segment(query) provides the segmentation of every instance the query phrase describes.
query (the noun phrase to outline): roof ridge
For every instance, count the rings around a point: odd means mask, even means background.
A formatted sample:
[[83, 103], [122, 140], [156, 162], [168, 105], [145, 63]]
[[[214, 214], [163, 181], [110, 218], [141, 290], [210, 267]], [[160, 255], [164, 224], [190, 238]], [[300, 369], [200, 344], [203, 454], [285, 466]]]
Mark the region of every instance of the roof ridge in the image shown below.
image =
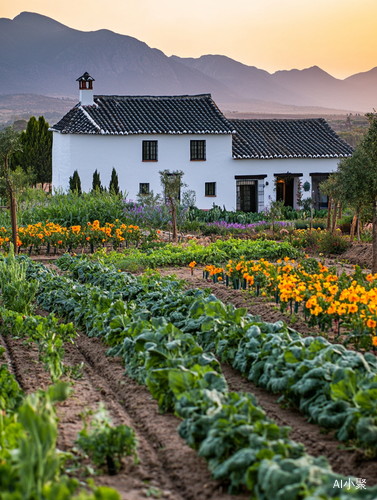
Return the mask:
[[317, 117], [319, 118], [244, 118], [246, 119], [240, 118], [227, 118], [228, 121], [249, 122], [254, 122], [258, 121], [267, 122], [296, 122], [313, 121], [317, 121], [324, 122], [328, 124], [326, 119], [322, 117]]
[[147, 100], [172, 99], [186, 99], [190, 98], [195, 99], [201, 99], [208, 98], [212, 100], [212, 97], [210, 93], [205, 94], [187, 95], [186, 94], [182, 95], [165, 95], [161, 96], [149, 95], [94, 95], [93, 98], [104, 99], [143, 99]]

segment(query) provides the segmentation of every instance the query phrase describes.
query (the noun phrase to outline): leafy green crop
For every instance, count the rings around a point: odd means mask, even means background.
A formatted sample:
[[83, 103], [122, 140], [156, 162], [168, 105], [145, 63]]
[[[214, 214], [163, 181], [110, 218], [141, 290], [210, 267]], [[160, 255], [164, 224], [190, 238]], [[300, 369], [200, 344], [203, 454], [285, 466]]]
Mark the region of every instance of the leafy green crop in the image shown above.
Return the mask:
[[59, 324], [57, 319], [51, 313], [48, 317], [34, 316], [27, 316], [0, 307], [0, 311], [3, 321], [1, 328], [4, 333], [10, 333], [14, 336], [20, 338], [27, 337], [29, 342], [36, 342], [39, 347], [39, 352], [40, 360], [44, 362], [45, 369], [50, 372], [52, 382], [57, 382], [64, 373], [72, 371], [72, 367], [66, 367], [63, 362], [65, 352], [62, 345], [66, 342], [72, 342], [77, 335], [72, 323], [66, 324]]
[[16, 311], [20, 313], [27, 314], [31, 309], [31, 304], [34, 299], [38, 285], [35, 280], [30, 280], [26, 281], [26, 265], [18, 263], [15, 258], [12, 243], [10, 246], [9, 256], [0, 258], [0, 275], [1, 301], [6, 308]]
[[[29, 262], [28, 275], [39, 280], [38, 300], [41, 305], [75, 321], [89, 336], [94, 335], [103, 338], [110, 346], [110, 354], [122, 356], [129, 376], [148, 386], [163, 410], [174, 408], [176, 413], [183, 419], [179, 432], [207, 461], [215, 477], [229, 481], [231, 492], [245, 486], [251, 490], [259, 500], [295, 500], [337, 497], [333, 487], [334, 481], [344, 479], [332, 472], [326, 459], [309, 457], [300, 445], [289, 440], [288, 429], [278, 427], [256, 404], [255, 398], [249, 394], [227, 392], [225, 380], [211, 351], [214, 349], [229, 360], [233, 358], [258, 379], [258, 383], [267, 387], [271, 379], [274, 389], [292, 388], [288, 375], [297, 376], [293, 370], [298, 363], [304, 363], [303, 367], [316, 368], [309, 362], [323, 354], [322, 364], [335, 361], [327, 347], [321, 348], [324, 338], [317, 344], [314, 339], [308, 341], [281, 323], [272, 324], [259, 322], [244, 311], [225, 306], [214, 297], [197, 290], [180, 292], [181, 284], [165, 278], [137, 278], [119, 273], [113, 268], [74, 259], [68, 263], [71, 270], [71, 277], [53, 275], [40, 265]], [[345, 499], [356, 498], [375, 499], [377, 491], [375, 487], [361, 492], [352, 488], [338, 496]], [[310, 380], [306, 386], [291, 393], [300, 396], [315, 385]], [[346, 355], [344, 361], [355, 368], [364, 364]], [[368, 421], [361, 420], [362, 429], [373, 432]], [[305, 352], [310, 353], [311, 358], [305, 362]], [[74, 276], [80, 276], [81, 284], [74, 280]], [[373, 364], [365, 362], [371, 371]], [[285, 366], [292, 371], [285, 373]]]
[[[8, 371], [8, 364], [2, 363], [0, 367], [0, 413], [5, 410], [9, 411], [13, 410], [18, 407], [18, 406], [22, 400], [23, 393], [13, 375]], [[0, 361], [3, 361], [3, 357], [5, 350], [4, 348], [0, 346]]]
[[[122, 457], [133, 455], [136, 464], [138, 461], [136, 450], [137, 446], [137, 440], [134, 431], [131, 427], [124, 425], [113, 427], [109, 415], [104, 406], [100, 404], [97, 412], [90, 412], [83, 415], [84, 425], [84, 429], [80, 432], [77, 441], [78, 446], [86, 453], [90, 455], [93, 463], [100, 466], [106, 463], [110, 475], [116, 474], [119, 470], [121, 463]], [[90, 422], [90, 429], [88, 429], [89, 425], [88, 418], [89, 415], [93, 415]]]
[[[210, 263], [222, 265], [230, 259], [239, 259], [242, 255], [247, 260], [253, 259], [257, 260], [263, 258], [270, 260], [275, 260], [286, 257], [293, 259], [300, 257], [300, 252], [291, 246], [288, 242], [278, 243], [274, 241], [260, 240], [253, 241], [248, 240], [231, 239], [224, 241], [219, 240], [206, 246], [192, 242], [187, 246], [167, 244], [163, 248], [151, 249], [146, 252], [136, 249], [126, 250], [121, 253], [115, 252], [105, 255], [101, 252], [94, 254], [93, 259], [99, 259], [104, 263], [110, 264], [113, 263], [120, 269], [126, 269], [136, 265], [151, 268], [174, 265], [187, 265], [192, 261], [205, 264]], [[60, 262], [64, 263], [64, 256]]]

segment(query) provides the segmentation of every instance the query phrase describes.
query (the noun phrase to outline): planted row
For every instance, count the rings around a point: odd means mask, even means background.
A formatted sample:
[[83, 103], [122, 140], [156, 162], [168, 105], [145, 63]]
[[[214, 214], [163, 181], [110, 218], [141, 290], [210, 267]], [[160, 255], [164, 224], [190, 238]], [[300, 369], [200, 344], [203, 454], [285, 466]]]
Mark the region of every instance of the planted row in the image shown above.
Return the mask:
[[[153, 293], [146, 293], [136, 298], [136, 305], [144, 312], [144, 318], [163, 317], [183, 331], [195, 335], [196, 340], [208, 351], [215, 351], [221, 361], [231, 364], [250, 380], [271, 391], [283, 393], [285, 398], [301, 410], [311, 421], [329, 429], [337, 429], [337, 439], [342, 441], [357, 440], [358, 445], [377, 452], [377, 408], [373, 402], [377, 395], [377, 358], [369, 353], [364, 355], [330, 343], [322, 337], [304, 337], [280, 322], [274, 324], [264, 323], [248, 314], [244, 308], [236, 309], [231, 305], [226, 306], [212, 295], [196, 297], [196, 291], [179, 292], [178, 284], [171, 283], [163, 290], [157, 280], [154, 284]], [[70, 258], [72, 275], [83, 281], [99, 285], [129, 300], [137, 297], [135, 286], [139, 280], [131, 276], [106, 269], [99, 263], [95, 264]], [[68, 262], [65, 257], [63, 262], [67, 268]], [[127, 308], [134, 307], [132, 301]]]
[[113, 252], [107, 256], [101, 254], [101, 258], [106, 260], [107, 263], [112, 263], [123, 270], [137, 266], [152, 268], [174, 265], [187, 265], [193, 261], [200, 263], [214, 262], [222, 265], [230, 259], [240, 259], [242, 255], [247, 259], [258, 259], [263, 258], [273, 260], [286, 257], [293, 258], [297, 258], [301, 255], [299, 250], [292, 247], [288, 242], [278, 243], [274, 241], [260, 240], [253, 241], [249, 240], [241, 240], [232, 238], [225, 241], [219, 240], [206, 246], [200, 245], [193, 241], [186, 245], [181, 244], [177, 245], [167, 244], [163, 248], [151, 249], [146, 252], [134, 249], [126, 251], [122, 253]]
[[[68, 278], [53, 275], [40, 265], [31, 264], [28, 272], [40, 281], [39, 299], [43, 307], [52, 308], [76, 321], [88, 334], [102, 337], [111, 347], [110, 354], [122, 355], [129, 375], [148, 386], [152, 394], [158, 401], [162, 410], [175, 408], [176, 413], [184, 419], [179, 429], [180, 435], [206, 459], [215, 478], [229, 480], [233, 491], [244, 485], [254, 492], [262, 500], [316, 498], [373, 498], [377, 489], [372, 487], [366, 491], [357, 491], [353, 488], [338, 495], [333, 483], [342, 479], [332, 472], [324, 458], [315, 459], [305, 454], [303, 447], [288, 439], [288, 429], [279, 427], [266, 417], [251, 394], [228, 393], [218, 363], [211, 352], [199, 346], [192, 335], [177, 328], [161, 317], [165, 304], [174, 308], [181, 298], [181, 311], [186, 307], [199, 313], [199, 305], [218, 300], [199, 291], [179, 293], [179, 284], [168, 279], [137, 278], [118, 274], [115, 270], [84, 262], [83, 267], [74, 260], [73, 273], [92, 283], [109, 281], [113, 291], [108, 292], [92, 284], [79, 285]], [[209, 319], [206, 314], [198, 318], [192, 315], [190, 328], [195, 331]], [[127, 304], [118, 298], [121, 294], [131, 299]], [[245, 316], [238, 311], [232, 311], [240, 320]], [[278, 331], [283, 325], [266, 325]], [[184, 321], [184, 316], [180, 311], [177, 321]], [[170, 317], [178, 312], [176, 306]], [[64, 295], [66, 304], [61, 301]]]

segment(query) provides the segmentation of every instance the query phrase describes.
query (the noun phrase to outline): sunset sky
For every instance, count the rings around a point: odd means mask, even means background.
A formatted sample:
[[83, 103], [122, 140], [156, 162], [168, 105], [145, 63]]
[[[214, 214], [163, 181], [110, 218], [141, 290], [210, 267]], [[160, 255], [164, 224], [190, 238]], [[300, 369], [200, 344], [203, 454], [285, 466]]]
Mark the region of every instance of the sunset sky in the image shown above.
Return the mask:
[[2, 0], [0, 4], [0, 17], [13, 18], [23, 11], [35, 12], [51, 17], [72, 28], [87, 31], [105, 28], [115, 32], [132, 36], [162, 51], [169, 56], [173, 54], [183, 57], [198, 57], [205, 54], [221, 54], [271, 72], [281, 69], [300, 69], [317, 65], [337, 78], [344, 78], [352, 74], [369, 70], [377, 65], [377, 31], [374, 26], [377, 16], [377, 0], [192, 0], [188, 2], [180, 0], [68, 0], [59, 3], [48, 0]]

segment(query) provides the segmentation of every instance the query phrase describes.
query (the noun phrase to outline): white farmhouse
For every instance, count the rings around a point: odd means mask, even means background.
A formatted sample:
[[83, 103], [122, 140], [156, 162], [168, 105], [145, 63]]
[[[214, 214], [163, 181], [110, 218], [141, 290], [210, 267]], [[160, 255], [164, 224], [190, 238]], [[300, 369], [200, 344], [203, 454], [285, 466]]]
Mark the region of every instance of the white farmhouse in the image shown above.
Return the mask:
[[188, 188], [195, 191], [198, 208], [209, 209], [213, 204], [224, 205], [228, 210], [261, 211], [273, 200], [284, 199], [286, 204], [295, 208], [298, 178], [310, 188], [306, 196], [314, 196], [316, 208], [327, 208], [327, 199], [319, 194], [318, 184], [336, 169], [339, 158], [352, 155], [353, 149], [332, 130], [324, 119], [280, 120], [227, 120], [209, 95], [177, 96], [93, 96], [93, 78], [86, 72], [79, 80], [80, 102], [53, 127], [53, 187], [67, 189], [70, 177], [76, 169], [80, 175], [83, 191], [90, 191], [94, 170], [98, 170], [103, 185], [108, 185], [113, 166], [118, 174], [120, 187], [134, 200], [138, 194], [161, 191], [159, 170], [182, 170]]

